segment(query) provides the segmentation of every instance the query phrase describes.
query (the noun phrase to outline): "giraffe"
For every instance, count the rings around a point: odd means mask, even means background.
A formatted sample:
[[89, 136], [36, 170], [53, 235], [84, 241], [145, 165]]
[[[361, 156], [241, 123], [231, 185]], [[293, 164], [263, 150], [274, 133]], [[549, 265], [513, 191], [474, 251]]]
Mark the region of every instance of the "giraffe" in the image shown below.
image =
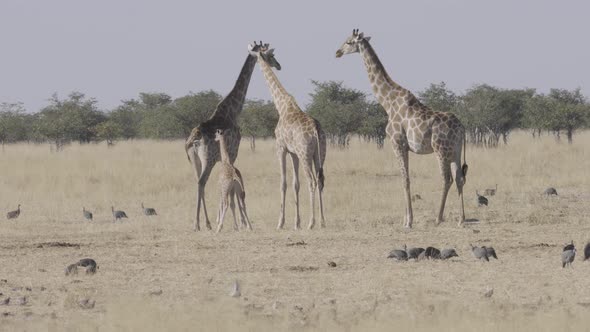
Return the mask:
[[224, 130], [218, 129], [216, 132], [215, 140], [219, 142], [221, 159], [221, 169], [219, 177], [219, 183], [221, 191], [220, 204], [217, 220], [218, 226], [216, 231], [217, 233], [221, 230], [228, 205], [228, 198], [234, 221], [234, 229], [238, 230], [235, 212], [235, 208], [234, 195], [237, 200], [240, 216], [241, 224], [251, 230], [253, 230], [246, 211], [245, 195], [246, 195], [243, 179], [239, 170], [230, 163], [230, 158], [226, 143]]
[[[463, 187], [466, 181], [467, 165], [465, 159], [465, 129], [457, 117], [451, 113], [443, 112], [436, 112], [423, 105], [411, 92], [395, 82], [391, 79], [369, 42], [370, 37], [366, 37], [356, 29], [352, 34], [336, 52], [337, 59], [346, 54], [359, 53], [363, 59], [373, 91], [378, 101], [384, 108], [388, 115], [388, 124], [386, 130], [391, 139], [394, 153], [397, 159], [403, 179], [403, 185], [405, 192], [406, 205], [405, 226], [411, 229], [413, 222], [413, 215], [410, 189], [409, 166], [409, 152], [420, 154], [436, 153], [441, 174], [443, 179], [443, 191], [436, 223], [438, 224], [443, 221], [444, 208], [448, 192], [452, 184], [454, 175], [461, 205], [459, 226], [465, 221], [463, 193]], [[461, 167], [461, 153], [463, 149], [463, 162]]]
[[321, 221], [320, 226], [325, 227], [322, 192], [324, 187], [323, 165], [326, 157], [326, 139], [319, 122], [301, 110], [292, 96], [284, 88], [271, 68], [273, 67], [280, 71], [281, 67], [274, 56], [274, 49], [269, 49], [268, 44], [258, 45], [254, 44], [249, 46], [250, 53], [257, 56], [258, 62], [269, 87], [275, 106], [279, 114], [279, 120], [275, 129], [277, 151], [280, 164], [281, 178], [281, 210], [277, 229], [283, 228], [285, 221], [285, 198], [287, 185], [286, 178], [286, 157], [288, 153], [291, 157], [293, 169], [293, 185], [296, 211], [295, 224], [295, 229], [300, 229], [299, 192], [299, 163], [301, 162], [308, 184], [311, 213], [308, 229], [312, 229], [315, 224], [315, 196], [316, 186], [319, 190], [319, 208]]
[[[227, 146], [230, 164], [233, 164], [237, 157], [241, 137], [239, 127], [237, 123], [237, 117], [242, 110], [252, 73], [257, 62], [257, 57], [249, 53], [232, 90], [218, 105], [210, 118], [193, 129], [185, 142], [185, 150], [193, 168], [198, 187], [196, 198], [197, 208], [193, 227], [194, 231], [200, 231], [200, 212], [202, 203], [207, 229], [211, 229], [210, 223], [205, 204], [205, 187], [211, 172], [216, 162], [220, 161], [219, 145], [214, 139], [216, 129], [226, 129], [225, 138]], [[255, 50], [260, 46], [256, 45]]]

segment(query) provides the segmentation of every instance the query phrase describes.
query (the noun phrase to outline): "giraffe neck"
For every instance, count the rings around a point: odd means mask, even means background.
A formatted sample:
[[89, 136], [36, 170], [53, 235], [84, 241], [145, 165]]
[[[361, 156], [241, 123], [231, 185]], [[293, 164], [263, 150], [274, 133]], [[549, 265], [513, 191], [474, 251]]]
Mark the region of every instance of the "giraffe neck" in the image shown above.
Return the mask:
[[367, 40], [362, 40], [359, 45], [359, 49], [365, 65], [373, 91], [378, 101], [385, 109], [389, 113], [391, 110], [396, 111], [403, 107], [406, 102], [407, 104], [407, 96], [413, 96], [410, 92], [392, 80], [385, 69], [374, 50]]
[[220, 155], [222, 164], [223, 163], [230, 163], [230, 159], [226, 144], [225, 137], [222, 135], [220, 135], [219, 137]]
[[286, 101], [291, 97], [285, 89], [270, 66], [259, 56], [260, 58], [258, 62], [265, 78], [273, 99], [275, 106], [278, 111], [280, 116], [286, 112], [288, 103]]
[[218, 107], [214, 117], [222, 117], [230, 121], [234, 121], [240, 113], [245, 100], [251, 77], [257, 60], [255, 56], [248, 55], [235, 84], [233, 88], [220, 104], [221, 105], [226, 102], [231, 103], [226, 107]]

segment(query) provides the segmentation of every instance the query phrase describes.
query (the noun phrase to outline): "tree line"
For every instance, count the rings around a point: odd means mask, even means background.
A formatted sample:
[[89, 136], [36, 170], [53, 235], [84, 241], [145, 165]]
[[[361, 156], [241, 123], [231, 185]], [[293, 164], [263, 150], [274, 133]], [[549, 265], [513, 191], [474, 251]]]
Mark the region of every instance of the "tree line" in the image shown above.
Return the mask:
[[[72, 142], [86, 143], [104, 141], [111, 145], [117, 140], [140, 139], [175, 139], [187, 137], [193, 127], [209, 118], [222, 97], [219, 93], [209, 90], [190, 94], [174, 99], [166, 93], [140, 93], [138, 98], [124, 101], [112, 110], [106, 111], [100, 110], [96, 99], [75, 91], [62, 100], [55, 94], [48, 100], [48, 104], [37, 112], [27, 112], [21, 103], [0, 103], [0, 140], [1, 144], [19, 142], [50, 142], [57, 151]], [[576, 130], [589, 127], [590, 121], [590, 104], [580, 90], [552, 89], [547, 93], [540, 93], [533, 89], [503, 89], [484, 84], [476, 85], [461, 94], [457, 94], [446, 87], [445, 82], [431, 85], [417, 94], [421, 102], [436, 111], [454, 112], [466, 127], [468, 142], [480, 146], [495, 147], [502, 142], [506, 145], [513, 129], [528, 129], [535, 138], [545, 133], [552, 134], [559, 140], [564, 135], [571, 144]], [[347, 147], [354, 135], [383, 147], [386, 136], [387, 115], [381, 106], [365, 93], [345, 86], [342, 82], [329, 81], [323, 82], [312, 81], [314, 87], [309, 105], [304, 110], [320, 121], [330, 143], [341, 148]], [[279, 116], [272, 101], [256, 100], [247, 100], [239, 120], [243, 137], [249, 138], [251, 149], [255, 148], [255, 138], [272, 137]]]

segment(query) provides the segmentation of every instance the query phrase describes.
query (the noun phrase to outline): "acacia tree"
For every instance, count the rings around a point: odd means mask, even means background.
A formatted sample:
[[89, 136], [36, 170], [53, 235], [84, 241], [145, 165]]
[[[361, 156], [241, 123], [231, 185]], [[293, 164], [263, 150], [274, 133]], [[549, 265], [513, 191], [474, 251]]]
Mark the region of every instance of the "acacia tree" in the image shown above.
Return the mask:
[[255, 100], [247, 100], [245, 104], [239, 120], [242, 136], [246, 136], [250, 138], [250, 147], [252, 151], [255, 151], [255, 142], [256, 138], [265, 138], [274, 136], [274, 130], [279, 119], [278, 114], [273, 102], [269, 101]]
[[428, 88], [418, 94], [420, 101], [431, 109], [435, 111], [442, 112], [455, 112], [459, 101], [459, 98], [454, 92], [447, 88], [445, 82], [441, 82], [437, 84], [433, 83], [432, 82]]
[[343, 148], [348, 146], [351, 134], [355, 133], [363, 119], [363, 114], [367, 112], [368, 104], [364, 93], [360, 91], [344, 87], [342, 82], [329, 81], [325, 82], [312, 81], [315, 90], [311, 94], [312, 100], [311, 104], [307, 106], [307, 112], [319, 121], [328, 138], [331, 143]]
[[86, 98], [84, 94], [77, 92], [72, 92], [67, 99], [62, 100], [58, 98], [57, 94], [54, 94], [50, 100], [50, 104], [40, 111], [36, 128], [41, 135], [54, 143], [57, 151], [61, 150], [64, 144], [74, 140], [83, 143], [87, 143], [94, 139], [96, 135], [94, 128], [97, 124], [106, 120], [106, 116], [97, 109], [97, 103], [95, 99], [91, 98]]
[[0, 139], [3, 149], [6, 142], [16, 142], [29, 139], [30, 130], [33, 117], [25, 113], [24, 107], [22, 103], [0, 103]]
[[368, 141], [374, 141], [377, 145], [379, 149], [383, 148], [386, 135], [386, 127], [388, 122], [388, 118], [387, 114], [381, 105], [374, 101], [368, 103], [366, 108], [361, 108], [360, 111], [365, 111], [362, 114], [362, 120], [355, 132]]

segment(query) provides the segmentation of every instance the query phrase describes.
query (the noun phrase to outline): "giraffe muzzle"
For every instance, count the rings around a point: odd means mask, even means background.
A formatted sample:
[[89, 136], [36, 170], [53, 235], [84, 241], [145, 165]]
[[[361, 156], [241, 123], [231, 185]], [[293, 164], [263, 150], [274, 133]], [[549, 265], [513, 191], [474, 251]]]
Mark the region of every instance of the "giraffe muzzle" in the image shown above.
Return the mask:
[[336, 53], [336, 58], [338, 58], [342, 57], [343, 53], [341, 50], [337, 50]]

